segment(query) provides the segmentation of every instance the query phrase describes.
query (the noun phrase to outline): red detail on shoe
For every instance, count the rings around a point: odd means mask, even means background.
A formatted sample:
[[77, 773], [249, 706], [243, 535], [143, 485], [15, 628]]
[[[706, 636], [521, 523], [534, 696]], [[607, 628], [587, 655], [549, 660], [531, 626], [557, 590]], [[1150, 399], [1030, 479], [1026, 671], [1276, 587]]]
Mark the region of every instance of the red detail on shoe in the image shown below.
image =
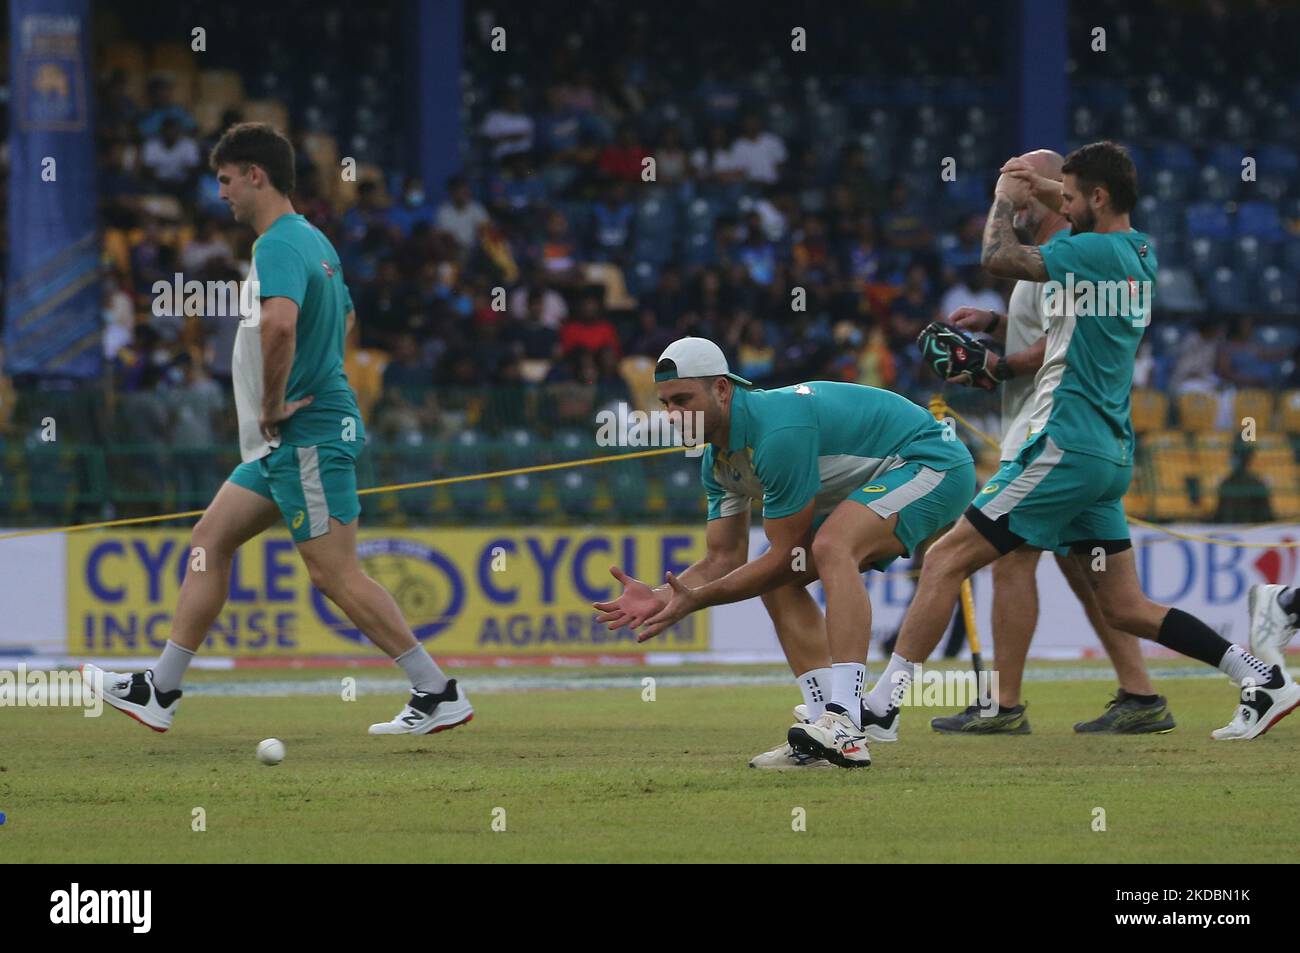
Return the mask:
[[856, 753], [862, 749], [858, 746], [854, 745], [844, 749], [843, 753], [847, 754], [851, 754]]
[[1285, 717], [1300, 707], [1300, 702], [1297, 702], [1296, 704], [1282, 712], [1263, 729], [1257, 737], [1261, 737], [1266, 734], [1270, 729]]
[[136, 721], [140, 724], [158, 733], [164, 733], [169, 729], [156, 727], [145, 722], [132, 712], [109, 704], [108, 707], [120, 712]]
[[[116, 707], [104, 699], [106, 706], [120, 712], [136, 721], [140, 724], [158, 733], [164, 733], [169, 729], [165, 728], [160, 728], [150, 725], [128, 710]], [[85, 662], [78, 666], [78, 671], [84, 675]]]
[[451, 724], [439, 726], [432, 729], [427, 733], [432, 734], [458, 727], [472, 721], [473, 717], [473, 712], [461, 721]]

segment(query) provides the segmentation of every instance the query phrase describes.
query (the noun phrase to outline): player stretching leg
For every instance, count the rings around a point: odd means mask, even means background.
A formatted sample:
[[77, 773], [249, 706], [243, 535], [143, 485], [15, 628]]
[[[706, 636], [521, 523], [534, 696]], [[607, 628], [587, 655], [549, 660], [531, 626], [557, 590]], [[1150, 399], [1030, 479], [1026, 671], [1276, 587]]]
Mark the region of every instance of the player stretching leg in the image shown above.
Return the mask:
[[240, 312], [245, 313], [236, 337], [232, 366], [242, 459], [196, 525], [191, 538], [192, 562], [182, 584], [169, 641], [152, 669], [132, 675], [82, 668], [92, 687], [102, 674], [103, 701], [159, 732], [170, 728], [181, 698], [183, 675], [226, 601], [234, 551], [282, 518], [288, 525], [314, 586], [341, 608], [356, 627], [398, 663], [413, 683], [410, 701], [392, 721], [370, 726], [371, 734], [431, 733], [469, 722], [474, 712], [453, 678], [449, 680], [415, 638], [391, 595], [363, 571], [357, 558], [357, 525], [360, 509], [354, 466], [365, 435], [357, 403], [343, 370], [344, 337], [355, 316], [336, 252], [324, 235], [294, 211], [289, 197], [294, 187], [294, 153], [289, 141], [267, 124], [245, 123], [228, 129], [211, 153], [210, 162], [235, 221], [251, 226], [258, 235]]
[[[1006, 315], [964, 306], [953, 312], [948, 322], [966, 330], [988, 334], [1005, 345], [1006, 358], [988, 351], [983, 373], [973, 376], [968, 373], [949, 380], [990, 389], [1000, 384], [1002, 408], [1001, 464], [1013, 462], [1027, 438], [1036, 387], [1056, 388], [1058, 376], [1038, 375], [1045, 349], [1044, 284], [1021, 280], [1013, 288]], [[931, 728], [942, 733], [1021, 734], [1031, 731], [1021, 691], [1025, 662], [1038, 620], [1036, 572], [1043, 551], [1024, 546], [993, 562], [992, 622], [994, 634], [994, 669], [998, 674], [999, 708], [991, 714], [976, 704], [959, 713], [932, 719]], [[1057, 555], [1056, 560], [1116, 671], [1120, 688], [1099, 717], [1074, 725], [1075, 732], [1125, 734], [1167, 732], [1176, 727], [1165, 698], [1155, 692], [1144, 663], [1138, 638], [1107, 625], [1089, 585], [1073, 558]], [[1069, 225], [1058, 211], [1033, 198], [1014, 213], [1013, 228], [1018, 239], [1024, 244], [1041, 244]], [[1035, 150], [1020, 156], [1020, 162], [1040, 176], [1060, 181], [1063, 158], [1051, 150]]]
[[[861, 704], [872, 610], [860, 574], [864, 567], [882, 570], [957, 518], [974, 488], [974, 465], [967, 448], [925, 410], [893, 392], [847, 383], [813, 382], [767, 391], [731, 374], [718, 345], [700, 338], [684, 338], [667, 347], [656, 366], [657, 394], [670, 413], [701, 413], [706, 445], [700, 470], [708, 499], [708, 555], [678, 576], [668, 574], [667, 585], [655, 590], [614, 570], [626, 589], [619, 599], [595, 605], [607, 626], [644, 626], [640, 639], [650, 638], [695, 610], [763, 596], [805, 698], [805, 717], [788, 731], [787, 745], [761, 757], [765, 766], [797, 766], [801, 755], [851, 768], [870, 764], [868, 738], [892, 739], [896, 711], [875, 719]], [[769, 551], [748, 562], [748, 518], [752, 502], [761, 498]], [[825, 622], [804, 587], [820, 574], [828, 600]]]
[[[1124, 148], [1104, 141], [1079, 148], [1065, 160], [1062, 183], [1052, 182], [1011, 161], [999, 181], [984, 236], [983, 265], [997, 275], [1055, 284], [1042, 375], [1060, 373], [1055, 389], [1037, 389], [1030, 421], [1031, 436], [1014, 461], [1004, 465], [984, 488], [960, 522], [931, 548], [892, 660], [866, 701], [873, 711], [884, 711], [896, 689], [906, 690], [915, 664], [924, 661], [942, 636], [964, 578], [1003, 555], [1023, 547], [1071, 551], [1110, 625], [1219, 668], [1241, 687], [1241, 703], [1230, 724], [1212, 733], [1217, 740], [1256, 738], [1300, 704], [1300, 689], [1277, 659], [1294, 631], [1285, 625], [1259, 626], [1252, 618], [1251, 651], [1231, 644], [1189, 613], [1152, 602], [1140, 588], [1122, 504], [1131, 477], [1133, 440], [1130, 398], [1134, 358], [1150, 313], [1140, 289], [1154, 287], [1157, 264], [1148, 237], [1130, 227], [1129, 214], [1137, 199], [1136, 172]], [[1013, 211], [1034, 196], [1063, 212], [1072, 230], [1039, 247], [1019, 245], [1012, 230]], [[1095, 572], [1093, 552], [1105, 553], [1104, 565]]]

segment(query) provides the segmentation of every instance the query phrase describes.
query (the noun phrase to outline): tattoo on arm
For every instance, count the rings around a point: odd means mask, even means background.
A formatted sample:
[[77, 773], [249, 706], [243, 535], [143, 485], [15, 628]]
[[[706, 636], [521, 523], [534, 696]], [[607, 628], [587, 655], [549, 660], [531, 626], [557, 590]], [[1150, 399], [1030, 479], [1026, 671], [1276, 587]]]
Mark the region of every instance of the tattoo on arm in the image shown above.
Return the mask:
[[1012, 223], [1014, 209], [1010, 200], [1002, 195], [996, 197], [988, 217], [984, 233], [981, 260], [982, 266], [991, 273], [998, 276], [1020, 278], [1035, 281], [1045, 281], [1048, 277], [1040, 251], [1036, 246], [1021, 245], [1015, 235]]

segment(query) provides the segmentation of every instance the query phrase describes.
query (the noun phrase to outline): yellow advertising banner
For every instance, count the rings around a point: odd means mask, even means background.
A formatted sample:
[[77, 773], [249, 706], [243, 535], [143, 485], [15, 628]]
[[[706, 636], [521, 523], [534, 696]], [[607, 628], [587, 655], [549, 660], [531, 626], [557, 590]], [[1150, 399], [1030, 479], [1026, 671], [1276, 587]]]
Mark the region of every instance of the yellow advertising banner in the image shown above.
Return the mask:
[[[703, 651], [709, 646], [708, 612], [698, 612], [641, 646], [627, 628], [611, 632], [595, 622], [591, 603], [615, 597], [622, 589], [607, 571], [612, 564], [653, 585], [662, 582], [666, 571], [679, 572], [705, 553], [702, 528], [652, 528], [362, 530], [357, 546], [364, 570], [391, 592], [417, 637], [434, 655], [547, 655]], [[198, 571], [197, 554], [188, 553], [188, 531], [121, 531], [67, 536], [68, 651], [76, 656], [154, 655], [169, 637], [181, 582], [186, 571]], [[203, 648], [205, 654], [245, 657], [381, 654], [337, 607], [315, 589], [288, 533], [269, 531], [241, 547], [231, 570], [228, 599]]]

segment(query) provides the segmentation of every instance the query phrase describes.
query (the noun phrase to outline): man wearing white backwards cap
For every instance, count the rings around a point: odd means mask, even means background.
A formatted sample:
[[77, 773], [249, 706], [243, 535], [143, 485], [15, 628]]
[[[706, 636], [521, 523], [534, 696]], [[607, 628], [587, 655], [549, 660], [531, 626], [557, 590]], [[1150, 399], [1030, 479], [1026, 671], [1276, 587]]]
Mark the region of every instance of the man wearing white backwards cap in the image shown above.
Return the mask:
[[[731, 372], [721, 348], [704, 338], [687, 337], [674, 342], [662, 353], [654, 371], [659, 398], [671, 414], [699, 413], [706, 441], [700, 472], [708, 500], [707, 552], [703, 558], [656, 590], [613, 567], [625, 590], [617, 600], [595, 604], [608, 627], [643, 627], [638, 640], [648, 639], [695, 610], [761, 596], [804, 697], [785, 744], [750, 761], [752, 767], [780, 768], [870, 765], [868, 739], [891, 741], [897, 738], [897, 708], [877, 717], [861, 704], [871, 627], [871, 605], [859, 573], [870, 567], [881, 571], [959, 517], [975, 490], [974, 463], [966, 447], [924, 409], [893, 392], [855, 384], [818, 381], [770, 390], [758, 389]], [[768, 552], [748, 561], [749, 519], [754, 500], [761, 500]], [[820, 577], [826, 597], [825, 617], [805, 586]]]

